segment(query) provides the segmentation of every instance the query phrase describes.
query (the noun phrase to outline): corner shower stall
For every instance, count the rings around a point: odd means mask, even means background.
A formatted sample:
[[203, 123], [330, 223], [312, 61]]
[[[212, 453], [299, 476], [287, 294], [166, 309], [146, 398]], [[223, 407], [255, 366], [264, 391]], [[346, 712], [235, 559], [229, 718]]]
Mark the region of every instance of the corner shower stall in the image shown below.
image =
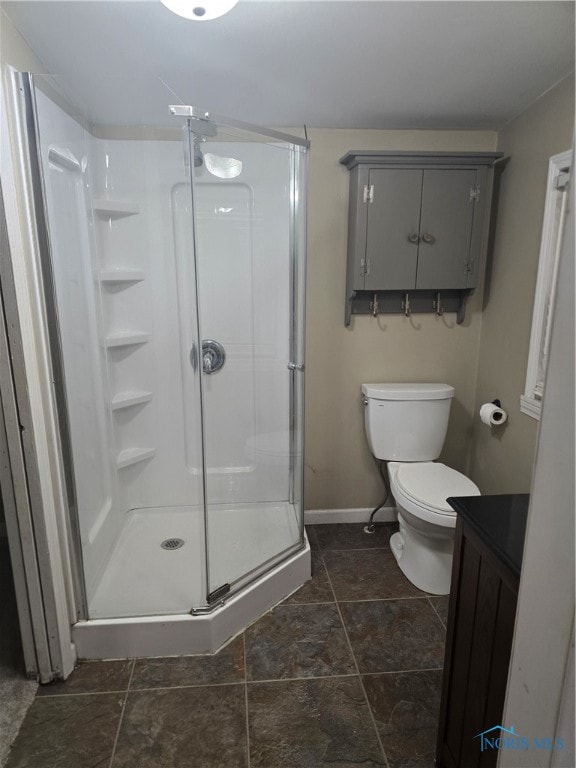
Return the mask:
[[309, 551], [303, 527], [303, 367], [305, 212], [304, 183], [307, 141], [217, 117], [183, 104], [166, 105], [147, 123], [121, 125], [100, 120], [81, 109], [49, 78], [20, 74], [38, 221], [39, 254], [61, 447], [61, 462], [69, 510], [67, 529], [77, 616], [71, 635], [82, 657], [210, 652], [309, 577]]

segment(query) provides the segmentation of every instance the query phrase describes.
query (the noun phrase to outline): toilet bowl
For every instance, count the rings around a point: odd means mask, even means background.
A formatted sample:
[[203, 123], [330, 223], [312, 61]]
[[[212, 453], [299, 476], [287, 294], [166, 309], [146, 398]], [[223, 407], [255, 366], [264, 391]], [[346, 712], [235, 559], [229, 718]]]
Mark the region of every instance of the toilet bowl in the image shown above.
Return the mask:
[[437, 595], [449, 594], [450, 588], [456, 514], [445, 500], [449, 497], [479, 495], [480, 491], [471, 480], [459, 472], [441, 463], [431, 462], [401, 463], [389, 462], [388, 469], [390, 487], [396, 503], [400, 530], [391, 537], [390, 546], [399, 566], [408, 579], [421, 590]]
[[447, 429], [451, 401], [454, 396], [454, 388], [446, 384], [397, 383], [393, 384], [363, 384], [362, 389], [365, 412], [365, 425], [369, 446], [376, 458], [387, 462], [390, 488], [396, 502], [400, 530], [391, 537], [390, 546], [399, 566], [409, 580], [421, 590], [438, 595], [448, 594], [450, 590], [454, 534], [456, 515], [445, 499], [454, 496], [480, 495], [478, 487], [465, 475], [435, 460], [440, 455]]

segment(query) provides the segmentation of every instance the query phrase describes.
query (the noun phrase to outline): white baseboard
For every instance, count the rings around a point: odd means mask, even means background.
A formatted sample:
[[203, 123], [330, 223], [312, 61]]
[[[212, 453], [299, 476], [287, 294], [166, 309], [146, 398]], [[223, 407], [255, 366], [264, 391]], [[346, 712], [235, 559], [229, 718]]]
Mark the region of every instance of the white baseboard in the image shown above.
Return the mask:
[[[327, 509], [305, 510], [304, 515], [305, 524], [324, 524], [347, 523], [367, 523], [373, 508], [349, 508], [347, 509]], [[374, 520], [377, 522], [392, 522], [397, 520], [396, 507], [384, 507], [376, 513]]]

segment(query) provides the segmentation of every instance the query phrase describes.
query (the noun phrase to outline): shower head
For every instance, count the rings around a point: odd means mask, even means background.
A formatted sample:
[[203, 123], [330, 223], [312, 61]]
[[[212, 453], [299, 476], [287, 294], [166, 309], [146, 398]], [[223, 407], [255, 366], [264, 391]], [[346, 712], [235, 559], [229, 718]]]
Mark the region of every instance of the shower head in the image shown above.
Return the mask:
[[207, 140], [203, 136], [194, 135], [193, 143], [194, 145], [194, 167], [197, 168], [204, 166], [212, 175], [222, 179], [230, 179], [239, 176], [242, 170], [242, 161], [235, 158], [221, 156], [208, 152], [203, 152], [200, 145]]
[[220, 156], [212, 153], [206, 152], [203, 156], [207, 170], [213, 175], [222, 179], [231, 179], [239, 176], [242, 171], [242, 161], [236, 158]]

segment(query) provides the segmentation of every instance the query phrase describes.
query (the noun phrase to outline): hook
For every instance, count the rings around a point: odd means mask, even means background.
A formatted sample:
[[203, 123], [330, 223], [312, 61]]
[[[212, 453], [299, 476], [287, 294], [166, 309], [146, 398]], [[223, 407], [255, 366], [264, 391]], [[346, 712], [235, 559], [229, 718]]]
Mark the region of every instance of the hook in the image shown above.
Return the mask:
[[405, 296], [404, 300], [402, 303], [401, 308], [403, 312], [406, 317], [410, 317], [411, 315], [410, 301], [409, 297], [409, 293], [406, 293]]
[[437, 316], [442, 317], [444, 313], [444, 311], [441, 299], [441, 292], [437, 292], [437, 296], [435, 304], [436, 308], [436, 312]]

